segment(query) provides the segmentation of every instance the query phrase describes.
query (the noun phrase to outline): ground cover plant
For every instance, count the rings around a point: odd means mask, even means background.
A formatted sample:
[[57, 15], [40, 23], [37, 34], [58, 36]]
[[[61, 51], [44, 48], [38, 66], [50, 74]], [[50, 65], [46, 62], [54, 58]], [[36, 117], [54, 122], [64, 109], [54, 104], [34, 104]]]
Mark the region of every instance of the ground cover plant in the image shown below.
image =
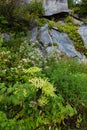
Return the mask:
[[[86, 105], [87, 89], [87, 66], [78, 63], [72, 60], [73, 59], [67, 60], [67, 58], [63, 59], [65, 60], [58, 61], [58, 55], [45, 57], [38, 51], [38, 44], [36, 43], [32, 43], [28, 40], [23, 38], [24, 39], [19, 40], [12, 42], [13, 41], [8, 41], [15, 44], [14, 48], [10, 43], [1, 40], [2, 42], [0, 50], [0, 107], [0, 129], [3, 130], [7, 130], [11, 129], [13, 130], [17, 128], [19, 130], [26, 130], [30, 129], [37, 130], [39, 129], [44, 130], [48, 129], [47, 130], [51, 129], [52, 130], [56, 129], [60, 130], [67, 129], [79, 129], [83, 127], [83, 124], [86, 128], [85, 120], [87, 119], [86, 113], [86, 109], [87, 103]], [[15, 46], [18, 44], [18, 41], [20, 42], [20, 43], [17, 50]], [[74, 125], [73, 127], [72, 125], [72, 121]]]

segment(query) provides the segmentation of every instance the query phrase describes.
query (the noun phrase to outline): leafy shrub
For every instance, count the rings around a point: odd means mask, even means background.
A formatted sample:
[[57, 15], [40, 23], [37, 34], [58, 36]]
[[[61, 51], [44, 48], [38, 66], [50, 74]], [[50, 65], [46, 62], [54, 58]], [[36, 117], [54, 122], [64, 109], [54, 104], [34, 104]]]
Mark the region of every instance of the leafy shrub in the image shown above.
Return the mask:
[[86, 100], [87, 102], [86, 96], [87, 98], [87, 87], [86, 89], [87, 83], [86, 84], [87, 78], [87, 66], [85, 65], [80, 64], [68, 58], [60, 61], [58, 61], [57, 53], [56, 52], [56, 57], [54, 57], [54, 53], [52, 56], [43, 56], [39, 49], [38, 48], [38, 42], [34, 43], [30, 42], [27, 38], [15, 39], [17, 40], [11, 39], [14, 41], [8, 41], [8, 43], [2, 40], [1, 36], [0, 39], [0, 93], [0, 130], [7, 130], [11, 129], [14, 130], [17, 128], [18, 130], [23, 129], [21, 130], [26, 130], [30, 129], [35, 130], [42, 129], [40, 130], [45, 130], [52, 129], [50, 130], [58, 129], [62, 130], [63, 129], [67, 129], [72, 128], [72, 121], [74, 125], [73, 129], [80, 128], [84, 128], [80, 126], [86, 126], [86, 122], [85, 121], [87, 118], [86, 112], [87, 108], [86, 107], [87, 105]]
[[43, 18], [37, 18], [38, 23], [38, 27], [41, 27], [45, 25], [48, 21], [47, 19]]
[[39, 16], [39, 17], [44, 15], [44, 10], [42, 2], [35, 0], [31, 1], [28, 5], [27, 3], [26, 9], [29, 13], [30, 14], [34, 16]]
[[75, 13], [76, 13], [80, 16], [85, 16], [87, 13], [86, 6], [87, 8], [87, 1], [86, 0], [82, 0], [81, 2], [80, 0], [80, 3], [74, 7]]
[[[3, 79], [3, 82], [5, 82], [0, 84], [0, 112], [0, 118], [1, 116], [0, 123], [1, 123], [0, 128], [1, 130], [5, 129], [4, 130], [10, 129], [10, 128], [14, 130], [15, 128], [24, 130], [25, 129], [36, 129], [40, 128], [43, 129], [47, 129], [51, 128], [52, 129], [60, 127], [61, 122], [66, 118], [69, 116], [72, 117], [76, 112], [75, 108], [72, 107], [68, 104], [64, 105], [62, 104], [63, 100], [60, 94], [58, 97], [55, 93], [55, 89], [54, 89], [52, 84], [50, 84], [44, 76], [44, 79], [37, 77], [37, 72], [41, 69], [33, 67], [35, 68], [31, 68], [27, 69], [23, 68], [20, 70], [22, 71], [21, 76], [25, 79], [26, 77], [26, 82], [24, 83], [19, 79], [17, 83], [12, 80], [16, 77], [12, 78], [12, 76], [13, 74], [7, 76], [7, 78], [10, 82], [10, 84], [6, 83], [6, 80], [7, 79]], [[17, 68], [12, 68], [16, 70], [16, 73], [20, 73]], [[18, 75], [13, 75], [16, 76]], [[12, 85], [11, 83], [12, 81]]]
[[33, 1], [28, 4], [26, 4], [19, 1], [21, 0], [12, 0], [8, 1], [4, 0], [2, 1], [0, 1], [0, 22], [1, 20], [0, 28], [0, 32], [16, 32], [14, 33], [26, 32], [28, 28], [29, 29], [33, 28], [36, 24], [34, 21], [35, 21], [34, 19], [38, 17], [40, 17], [44, 14], [44, 10], [41, 2], [37, 2], [37, 0]]
[[2, 15], [6, 17], [9, 17], [9, 19], [12, 15], [15, 8], [16, 8], [17, 0], [13, 1], [15, 0], [6, 1], [8, 0], [2, 0], [4, 1], [1, 0], [0, 3], [0, 15]]
[[[87, 118], [86, 113], [87, 101], [86, 97], [87, 97], [87, 67], [86, 65], [78, 64], [79, 63], [70, 59], [68, 59], [68, 61], [64, 59], [65, 60], [62, 60], [58, 62], [51, 64], [47, 64], [48, 68], [45, 68], [44, 73], [45, 71], [46, 76], [49, 77], [49, 81], [54, 84], [54, 87], [55, 85], [57, 91], [56, 94], [61, 94], [64, 100], [64, 102], [70, 102], [68, 103], [72, 105], [70, 106], [75, 106], [76, 109], [78, 114], [77, 115], [81, 114], [81, 121], [79, 125], [80, 125], [79, 128], [80, 130], [81, 123], [83, 124], [82, 128], [85, 129], [86, 123], [85, 125], [85, 121], [83, 121], [84, 117], [86, 121]], [[71, 120], [69, 125], [71, 124], [72, 126], [72, 120]], [[76, 121], [73, 123], [77, 122], [75, 117], [74, 121]], [[77, 117], [78, 119], [78, 116]]]
[[41, 72], [42, 69], [34, 66], [42, 66], [46, 59], [44, 58], [40, 55], [37, 56], [37, 53], [35, 53], [35, 50], [37, 46], [33, 43], [27, 41], [29, 40], [24, 39], [24, 41], [19, 41], [20, 43], [18, 48], [17, 51], [15, 47], [17, 45], [14, 42], [15, 46], [12, 48], [12, 46], [8, 44], [3, 46], [1, 46], [0, 55], [0, 106], [0, 130], [7, 130], [11, 129], [13, 130], [17, 128], [18, 130], [23, 129], [21, 130], [36, 129], [38, 130], [39, 128], [44, 130], [46, 129], [48, 130], [49, 128], [53, 130], [54, 129], [61, 129], [61, 124], [64, 126], [62, 122], [66, 119], [70, 118], [77, 113], [75, 108], [71, 106], [68, 102], [64, 104], [64, 100], [61, 94], [56, 95], [56, 91], [52, 83], [50, 83], [48, 79], [42, 71]]

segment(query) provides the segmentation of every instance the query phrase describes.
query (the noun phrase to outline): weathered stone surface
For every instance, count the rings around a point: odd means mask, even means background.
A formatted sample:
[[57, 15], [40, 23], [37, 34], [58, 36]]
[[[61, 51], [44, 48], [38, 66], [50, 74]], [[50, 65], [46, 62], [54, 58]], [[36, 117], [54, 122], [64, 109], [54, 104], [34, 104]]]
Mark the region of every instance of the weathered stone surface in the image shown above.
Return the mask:
[[31, 41], [35, 42], [37, 39], [37, 35], [38, 29], [39, 28], [35, 27], [30, 31], [28, 32], [29, 38]]
[[59, 60], [66, 55], [65, 53], [61, 52], [58, 48], [58, 46], [48, 46], [46, 49], [47, 54], [45, 55], [49, 56], [53, 56], [57, 58]]
[[80, 27], [78, 31], [81, 37], [82, 38], [85, 45], [87, 48], [87, 25], [84, 25]]
[[[80, 59], [84, 58], [82, 57], [84, 56], [77, 51], [76, 50], [74, 46], [74, 43], [69, 37], [66, 33], [62, 33], [58, 31], [58, 30], [54, 28], [50, 29], [48, 28], [48, 24], [46, 24], [38, 30], [36, 26], [36, 28], [32, 28], [34, 29], [29, 33], [31, 33], [30, 37], [31, 37], [30, 39], [35, 42], [36, 41], [38, 40], [39, 42], [40, 44], [41, 42], [40, 46], [43, 47], [44, 53], [46, 53], [47, 51], [48, 54], [53, 52], [55, 51], [57, 51], [55, 52], [60, 51], [64, 54], [70, 57], [78, 57]], [[38, 33], [38, 37], [37, 35]]]
[[3, 40], [8, 41], [10, 40], [10, 35], [6, 33], [3, 33], [2, 36]]
[[43, 6], [45, 10], [45, 15], [48, 16], [59, 13], [64, 12], [68, 12], [68, 4], [67, 0], [43, 0]]
[[46, 49], [47, 53], [50, 54], [54, 52], [57, 52], [58, 51], [58, 47], [56, 46], [48, 46]]
[[48, 24], [45, 24], [45, 26], [41, 27], [39, 31], [39, 35], [38, 38], [39, 42], [41, 42], [44, 46], [47, 45], [49, 45], [47, 46], [51, 45], [52, 41], [52, 39], [50, 35], [49, 34], [48, 28]]
[[65, 53], [66, 53], [67, 56], [77, 57], [76, 56], [80, 58], [82, 58], [82, 55], [78, 52], [75, 50], [74, 45], [72, 39], [71, 41], [67, 34], [58, 32], [57, 30], [51, 29], [50, 32], [50, 34], [52, 38], [53, 43], [57, 43], [59, 47], [59, 51], [60, 50]]

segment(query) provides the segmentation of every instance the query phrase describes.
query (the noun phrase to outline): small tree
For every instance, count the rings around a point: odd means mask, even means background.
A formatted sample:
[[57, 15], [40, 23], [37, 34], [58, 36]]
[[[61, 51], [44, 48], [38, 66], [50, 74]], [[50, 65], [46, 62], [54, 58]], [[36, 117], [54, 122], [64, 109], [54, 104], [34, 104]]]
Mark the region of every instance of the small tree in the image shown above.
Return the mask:
[[19, 0], [8, 0], [10, 1], [6, 0], [1, 0], [0, 3], [0, 15], [2, 15], [6, 17], [10, 17], [14, 14], [13, 13], [19, 2]]
[[87, 0], [82, 0], [80, 8], [82, 14], [87, 14]]

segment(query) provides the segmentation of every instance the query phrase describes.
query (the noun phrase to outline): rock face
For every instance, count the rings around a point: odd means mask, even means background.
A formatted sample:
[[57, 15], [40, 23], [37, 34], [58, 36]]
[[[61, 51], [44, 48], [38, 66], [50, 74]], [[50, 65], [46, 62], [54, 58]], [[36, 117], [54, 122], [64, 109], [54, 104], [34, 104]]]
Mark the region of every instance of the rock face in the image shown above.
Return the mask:
[[[56, 51], [60, 51], [70, 57], [77, 57], [81, 59], [82, 59], [82, 55], [78, 52], [76, 50], [74, 46], [74, 43], [73, 42], [66, 33], [62, 33], [58, 31], [58, 30], [54, 28], [50, 29], [48, 28], [48, 24], [46, 24], [37, 31], [38, 35], [37, 39], [45, 49], [45, 52], [50, 53], [56, 49]], [[36, 29], [34, 29], [30, 32], [33, 32], [31, 33], [32, 35], [31, 40], [35, 41], [36, 40], [32, 38], [35, 37], [35, 33], [33, 33], [34, 31]]]
[[67, 0], [43, 0], [43, 6], [45, 10], [45, 16], [50, 16], [54, 14], [57, 14], [63, 12], [68, 12], [68, 4]]
[[35, 27], [30, 31], [28, 32], [29, 38], [30, 39], [32, 40], [30, 41], [36, 42], [37, 38], [37, 33], [38, 29], [39, 28]]
[[46, 24], [46, 25], [40, 28], [39, 33], [38, 39], [41, 44], [42, 42], [42, 44], [47, 46], [51, 45], [52, 41], [52, 39], [49, 33], [48, 28], [48, 24]]
[[50, 34], [52, 38], [53, 43], [57, 43], [58, 45], [58, 49], [62, 52], [63, 52], [68, 56], [74, 57], [78, 57], [81, 58], [81, 57], [80, 53], [76, 51], [74, 45], [73, 41], [69, 38], [67, 34], [58, 32], [57, 30], [51, 29], [50, 32]]
[[84, 43], [87, 48], [87, 25], [84, 25], [80, 27], [78, 31], [78, 32], [83, 40]]

